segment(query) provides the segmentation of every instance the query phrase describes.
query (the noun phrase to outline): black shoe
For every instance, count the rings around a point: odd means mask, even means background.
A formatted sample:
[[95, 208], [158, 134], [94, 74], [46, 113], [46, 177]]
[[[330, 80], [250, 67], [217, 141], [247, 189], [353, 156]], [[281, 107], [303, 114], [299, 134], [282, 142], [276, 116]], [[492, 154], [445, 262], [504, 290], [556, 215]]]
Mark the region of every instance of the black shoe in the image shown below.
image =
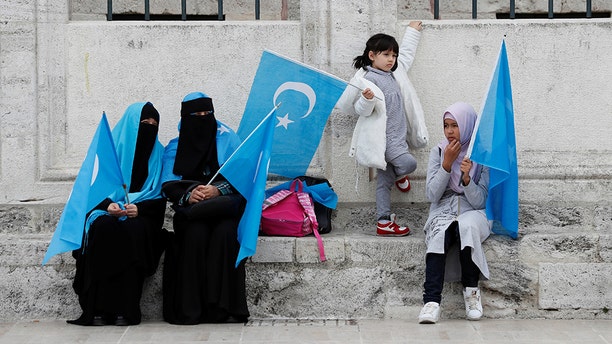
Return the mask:
[[128, 320], [123, 316], [119, 315], [116, 319], [114, 323], [115, 326], [129, 326], [130, 324]]
[[91, 326], [102, 326], [106, 325], [106, 323], [102, 316], [94, 316], [93, 320], [92, 321]]
[[246, 323], [248, 320], [249, 319], [243, 316], [229, 316], [226, 320], [225, 322], [228, 323]]
[[67, 320], [66, 322], [69, 324], [84, 326], [102, 326], [106, 325], [106, 323], [102, 316], [94, 316], [94, 317], [91, 321], [85, 320], [83, 316], [79, 318], [74, 320]]

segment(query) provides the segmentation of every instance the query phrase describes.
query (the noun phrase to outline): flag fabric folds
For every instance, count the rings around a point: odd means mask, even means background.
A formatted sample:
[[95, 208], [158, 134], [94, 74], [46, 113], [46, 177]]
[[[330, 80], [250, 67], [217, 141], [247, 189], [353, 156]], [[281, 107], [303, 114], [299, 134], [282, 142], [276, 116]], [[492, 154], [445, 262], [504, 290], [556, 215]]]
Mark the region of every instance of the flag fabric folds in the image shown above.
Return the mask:
[[306, 174], [307, 169], [317, 149], [328, 118], [334, 106], [346, 87], [346, 82], [331, 75], [269, 51], [264, 51], [252, 85], [243, 116], [237, 133], [243, 140], [261, 121], [270, 108], [279, 105], [276, 115], [277, 123], [275, 128], [274, 141], [269, 172], [290, 178]]
[[496, 66], [476, 125], [467, 154], [472, 161], [489, 167], [490, 176], [488, 197], [486, 208], [487, 218], [493, 222], [493, 233], [507, 235], [515, 239], [518, 235], [518, 173], [514, 121], [514, 115], [510, 75], [505, 42], [503, 40]]
[[68, 200], [65, 206], [42, 263], [44, 265], [55, 255], [74, 250], [80, 248], [82, 243], [85, 223], [87, 213], [108, 196], [114, 192], [122, 188], [124, 183], [110, 128], [105, 114], [104, 113], [90, 145], [83, 163], [78, 173]]
[[272, 144], [275, 133], [274, 129], [277, 121], [275, 115], [276, 106], [260, 123], [242, 143], [227, 160], [225, 164], [220, 167], [219, 171], [246, 200], [246, 206], [238, 227], [238, 240], [240, 244], [240, 248], [236, 263], [236, 267], [244, 259], [255, 254], [262, 210], [262, 205], [265, 198], [265, 192], [267, 177], [271, 156]]

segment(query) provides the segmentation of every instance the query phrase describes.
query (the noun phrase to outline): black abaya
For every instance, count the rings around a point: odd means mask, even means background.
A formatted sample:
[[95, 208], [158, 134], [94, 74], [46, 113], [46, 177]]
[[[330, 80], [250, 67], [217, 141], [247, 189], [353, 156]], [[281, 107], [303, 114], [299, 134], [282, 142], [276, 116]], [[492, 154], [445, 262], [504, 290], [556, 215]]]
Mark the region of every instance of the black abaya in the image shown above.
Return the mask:
[[[99, 216], [91, 225], [86, 239], [85, 250], [80, 249], [72, 252], [76, 260], [76, 273], [73, 285], [83, 312], [80, 318], [69, 322], [81, 325], [91, 325], [96, 317], [101, 317], [105, 324], [114, 324], [118, 316], [122, 316], [127, 324], [139, 324], [141, 320], [140, 301], [145, 278], [154, 274], [167, 241], [168, 233], [163, 227], [166, 199], [155, 199], [137, 203], [139, 216], [121, 221], [110, 215]], [[107, 200], [98, 207], [102, 208], [111, 200]]]
[[174, 216], [174, 234], [166, 253], [164, 267], [164, 318], [168, 323], [181, 324], [216, 323], [230, 321], [246, 322], [249, 315], [246, 299], [245, 284], [245, 268], [244, 261], [235, 268], [235, 263], [239, 248], [237, 237], [237, 228], [242, 213], [217, 219], [195, 220], [188, 220], [184, 214], [179, 211]]

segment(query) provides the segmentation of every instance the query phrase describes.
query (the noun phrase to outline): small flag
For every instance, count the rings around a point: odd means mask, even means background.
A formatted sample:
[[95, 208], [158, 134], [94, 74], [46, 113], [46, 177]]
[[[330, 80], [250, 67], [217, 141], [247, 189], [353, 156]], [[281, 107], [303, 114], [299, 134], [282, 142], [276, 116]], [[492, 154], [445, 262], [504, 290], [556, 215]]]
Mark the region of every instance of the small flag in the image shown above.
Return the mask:
[[122, 189], [124, 183], [110, 128], [105, 113], [102, 118], [93, 138], [84, 161], [75, 180], [71, 193], [65, 206], [42, 263], [44, 265], [55, 255], [74, 250], [81, 247], [87, 213], [108, 196], [114, 192]]
[[336, 77], [298, 62], [269, 51], [264, 51], [259, 64], [240, 125], [237, 133], [243, 139], [261, 122], [264, 114], [272, 107], [281, 104], [276, 113], [277, 124], [275, 128], [274, 141], [269, 172], [290, 178], [306, 174], [307, 169], [317, 149], [328, 118], [334, 106], [346, 87], [348, 83]]
[[271, 154], [273, 140], [275, 133], [274, 129], [277, 121], [275, 115], [276, 106], [262, 121], [242, 143], [219, 170], [226, 179], [246, 200], [246, 207], [238, 227], [238, 240], [240, 244], [240, 248], [236, 263], [236, 267], [245, 258], [255, 254], [262, 210], [262, 205], [265, 198], [265, 190]]
[[478, 118], [468, 151], [466, 155], [475, 162], [488, 167], [490, 177], [486, 211], [488, 219], [493, 221], [493, 233], [507, 235], [515, 239], [518, 235], [518, 173], [511, 83], [505, 41], [502, 41], [500, 52], [482, 108], [481, 114]]

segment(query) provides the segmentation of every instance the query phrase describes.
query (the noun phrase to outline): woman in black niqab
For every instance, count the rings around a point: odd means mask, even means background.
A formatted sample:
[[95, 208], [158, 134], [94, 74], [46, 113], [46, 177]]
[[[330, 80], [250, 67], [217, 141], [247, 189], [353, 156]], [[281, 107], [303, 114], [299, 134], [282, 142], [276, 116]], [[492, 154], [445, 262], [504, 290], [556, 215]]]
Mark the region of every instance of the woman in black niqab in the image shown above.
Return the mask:
[[[244, 261], [235, 266], [239, 248], [237, 229], [243, 210], [243, 198], [217, 171], [227, 157], [222, 152], [231, 154], [240, 143], [238, 135], [215, 118], [211, 98], [200, 92], [195, 92], [186, 96], [182, 103], [179, 137], [174, 139], [167, 145], [164, 157], [164, 176], [163, 193], [171, 203], [174, 210], [173, 223], [174, 233], [171, 237], [165, 256], [163, 289], [164, 297], [163, 316], [166, 321], [173, 324], [187, 324], [236, 322], [245, 322], [249, 315], [246, 299]], [[200, 213], [194, 209], [204, 209]], [[212, 206], [217, 210], [211, 211]]]
[[76, 259], [76, 271], [73, 287], [78, 296], [83, 313], [78, 319], [68, 321], [68, 323], [80, 325], [132, 325], [139, 324], [141, 320], [140, 302], [145, 278], [154, 274], [156, 270], [167, 239], [167, 232], [163, 227], [166, 202], [161, 196], [161, 167], [163, 147], [157, 138], [159, 115], [151, 103], [136, 103], [129, 106], [125, 113], [113, 130], [113, 136], [122, 173], [125, 179], [130, 182], [127, 202], [125, 192], [116, 192], [110, 195], [88, 214], [89, 229], [86, 235], [81, 249], [73, 251], [73, 255]]

